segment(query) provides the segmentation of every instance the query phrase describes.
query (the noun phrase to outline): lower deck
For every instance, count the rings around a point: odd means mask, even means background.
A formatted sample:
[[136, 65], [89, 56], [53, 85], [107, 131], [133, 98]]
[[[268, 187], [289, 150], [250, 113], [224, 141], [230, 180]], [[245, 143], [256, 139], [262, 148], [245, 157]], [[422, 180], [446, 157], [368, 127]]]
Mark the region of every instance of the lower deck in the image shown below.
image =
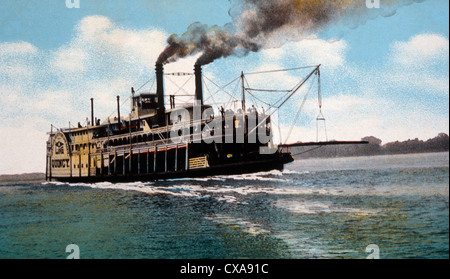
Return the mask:
[[[194, 162], [194, 160], [188, 160], [187, 165], [180, 164], [179, 167], [173, 164], [170, 168], [167, 160], [163, 170], [155, 166], [152, 170], [149, 163], [140, 166], [140, 157], [137, 157], [137, 168], [133, 168], [134, 164], [131, 164], [131, 168], [127, 168], [127, 159], [117, 161], [116, 168], [111, 172], [112, 167], [104, 168], [102, 173], [97, 167], [96, 173], [88, 176], [81, 176], [77, 175], [67, 176], [50, 176], [46, 178], [50, 180], [71, 182], [99, 182], [103, 181], [116, 182], [139, 181], [149, 181], [161, 179], [169, 179], [189, 177], [201, 177], [217, 175], [226, 175], [241, 174], [275, 170], [283, 170], [285, 164], [293, 161], [290, 153], [277, 153], [265, 158], [260, 158], [256, 160], [251, 160], [233, 161], [228, 163], [212, 165], [208, 164], [207, 158], [199, 158], [202, 162]], [[144, 158], [150, 158], [147, 153]], [[120, 169], [117, 166], [123, 164]]]

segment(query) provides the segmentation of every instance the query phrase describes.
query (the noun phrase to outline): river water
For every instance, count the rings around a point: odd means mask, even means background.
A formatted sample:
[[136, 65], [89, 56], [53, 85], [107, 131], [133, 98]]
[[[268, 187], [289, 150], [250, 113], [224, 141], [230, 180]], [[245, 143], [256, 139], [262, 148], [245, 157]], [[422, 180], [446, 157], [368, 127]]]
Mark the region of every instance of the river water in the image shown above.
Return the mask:
[[78, 245], [81, 258], [212, 259], [350, 258], [362, 259], [374, 254], [375, 250], [366, 251], [366, 246], [375, 245], [379, 258], [449, 258], [449, 152], [438, 153], [298, 160], [288, 165], [283, 172], [275, 171], [253, 174], [192, 179], [178, 179], [153, 182], [77, 184], [38, 181], [28, 182], [5, 182], [0, 185], [0, 258], [45, 258], [64, 259], [70, 254], [65, 251], [68, 244]]

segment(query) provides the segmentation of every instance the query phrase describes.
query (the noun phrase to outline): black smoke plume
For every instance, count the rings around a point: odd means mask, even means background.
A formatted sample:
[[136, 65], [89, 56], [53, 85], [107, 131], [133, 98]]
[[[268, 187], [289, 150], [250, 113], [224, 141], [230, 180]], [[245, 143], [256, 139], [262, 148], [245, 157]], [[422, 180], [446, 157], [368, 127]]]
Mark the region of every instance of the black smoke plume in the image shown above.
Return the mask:
[[210, 63], [216, 59], [233, 55], [238, 56], [244, 56], [251, 52], [255, 52], [263, 48], [272, 47], [279, 47], [287, 41], [298, 41], [314, 33], [319, 32], [329, 26], [340, 22], [353, 27], [364, 23], [369, 19], [379, 16], [392, 16], [398, 7], [407, 4], [425, 1], [423, 0], [380, 0], [380, 8], [368, 8], [366, 0], [230, 0], [231, 6], [229, 13], [232, 18], [232, 22], [222, 27], [216, 25], [211, 27], [200, 23], [194, 23], [190, 25], [187, 31], [180, 36], [175, 34], [171, 35], [167, 41], [168, 45], [158, 58], [157, 63], [169, 63], [190, 55], [202, 54], [195, 64], [204, 65]]

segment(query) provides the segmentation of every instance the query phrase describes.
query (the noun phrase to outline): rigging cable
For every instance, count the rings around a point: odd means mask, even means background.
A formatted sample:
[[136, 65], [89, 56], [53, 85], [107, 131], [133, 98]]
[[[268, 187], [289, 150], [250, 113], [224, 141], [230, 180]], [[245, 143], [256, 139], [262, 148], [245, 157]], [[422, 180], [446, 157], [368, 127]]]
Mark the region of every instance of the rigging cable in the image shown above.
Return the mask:
[[[213, 104], [217, 106], [217, 104], [213, 96], [213, 94], [211, 94], [211, 90], [210, 92], [209, 88], [205, 82], [204, 84], [213, 101]], [[207, 101], [209, 99], [208, 97]]]
[[190, 76], [185, 82], [173, 95], [175, 95], [181, 90], [183, 90], [187, 95], [188, 93], [183, 89], [182, 89], [192, 78], [194, 76]]
[[[250, 88], [246, 88], [247, 93], [249, 93], [252, 97], [269, 106], [270, 106], [272, 105], [264, 101], [257, 97], [249, 91], [249, 89], [251, 90]], [[248, 87], [249, 85], [247, 79], [246, 80], [245, 75], [244, 77], [245, 81], [247, 85]], [[262, 89], [261, 91], [263, 91]]]
[[278, 125], [276, 126], [278, 126], [280, 141], [281, 144], [282, 142], [282, 136], [281, 132], [280, 119], [280, 110], [277, 111], [278, 115], [277, 119]]
[[140, 87], [135, 91], [137, 92], [141, 89], [147, 84], [151, 81], [153, 80], [154, 82], [152, 84], [152, 88], [153, 86], [153, 85], [156, 79], [155, 78], [154, 76], [153, 78], [152, 78], [147, 81]]
[[296, 122], [297, 122], [298, 119], [305, 103], [310, 92], [313, 86], [315, 77], [313, 80], [313, 81], [310, 86], [303, 99], [299, 109], [296, 115], [292, 125], [286, 138], [285, 144], [286, 144], [291, 134]]
[[245, 73], [245, 75], [261, 74], [268, 73], [280, 72], [289, 71], [297, 70], [302, 69], [312, 68], [316, 68], [321, 65], [314, 65], [310, 66], [307, 66], [294, 68], [282, 69], [277, 70], [261, 71], [257, 72]]
[[185, 94], [189, 95], [189, 94], [183, 87], [184, 85], [180, 87], [180, 86], [171, 79], [168, 77], [167, 79], [174, 85], [177, 87], [178, 87], [178, 91], [177, 92], [181, 91], [180, 90], [184, 91]]
[[294, 88], [293, 92], [288, 96], [287, 97], [275, 110], [267, 115], [258, 125], [249, 132], [249, 134], [253, 132], [264, 120], [265, 122], [267, 118], [271, 116], [292, 97], [304, 84], [313, 74], [317, 72], [317, 71], [321, 65], [318, 65], [315, 70], [314, 70]]
[[320, 141], [319, 140], [319, 121], [323, 121], [324, 122], [325, 136], [326, 141], [328, 141], [328, 138], [326, 126], [326, 121], [322, 113], [322, 102], [321, 87], [320, 70], [317, 71], [318, 81], [318, 97], [319, 113], [316, 118], [316, 142]]
[[224, 88], [231, 84], [235, 81], [241, 77], [239, 77], [230, 82], [226, 85], [223, 88], [218, 85], [206, 76], [204, 75], [202, 76], [212, 83], [217, 87], [220, 89], [215, 93], [217, 93], [222, 90], [224, 92], [233, 98], [236, 99], [236, 97], [230, 93], [228, 93], [228, 92], [224, 90]]

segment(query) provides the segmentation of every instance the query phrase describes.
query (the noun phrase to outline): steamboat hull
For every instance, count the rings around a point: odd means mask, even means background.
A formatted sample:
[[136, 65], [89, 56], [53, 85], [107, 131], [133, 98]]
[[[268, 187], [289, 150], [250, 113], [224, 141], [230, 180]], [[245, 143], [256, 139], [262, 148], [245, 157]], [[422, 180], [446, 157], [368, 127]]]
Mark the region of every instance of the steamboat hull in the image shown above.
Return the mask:
[[282, 171], [285, 164], [293, 160], [291, 156], [287, 154], [284, 156], [280, 156], [276, 158], [254, 161], [246, 161], [214, 166], [206, 168], [202, 168], [189, 170], [161, 172], [155, 173], [131, 174], [122, 174], [105, 176], [73, 177], [54, 177], [50, 180], [63, 182], [76, 183], [119, 182], [147, 181], [151, 181], [168, 179], [189, 178], [208, 177], [220, 175], [236, 175], [269, 171], [274, 170]]

